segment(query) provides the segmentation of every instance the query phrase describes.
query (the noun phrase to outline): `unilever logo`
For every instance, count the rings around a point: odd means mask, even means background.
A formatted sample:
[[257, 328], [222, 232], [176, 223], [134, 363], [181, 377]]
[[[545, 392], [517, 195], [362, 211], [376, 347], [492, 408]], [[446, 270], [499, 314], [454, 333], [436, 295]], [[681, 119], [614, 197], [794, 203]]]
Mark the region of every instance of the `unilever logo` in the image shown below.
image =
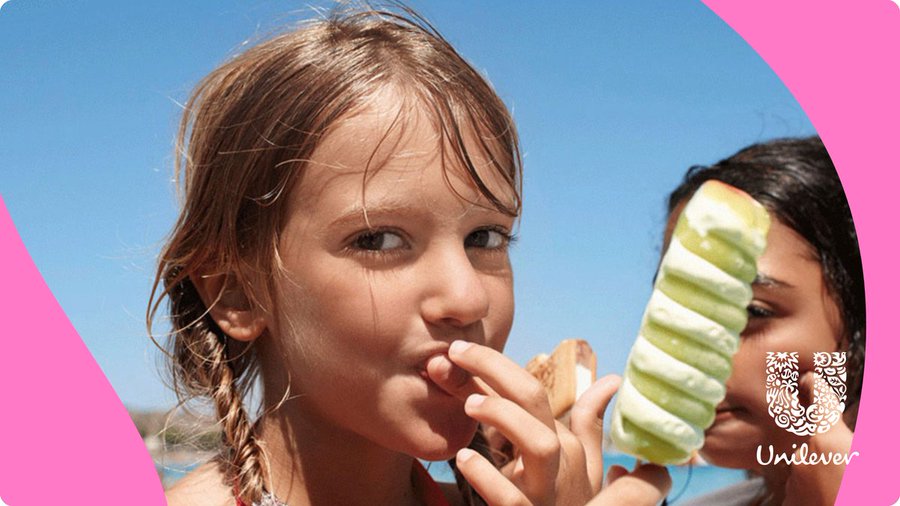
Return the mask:
[[[769, 414], [778, 426], [798, 436], [813, 436], [827, 432], [840, 421], [847, 397], [846, 376], [846, 352], [814, 352], [814, 379], [812, 404], [803, 407], [799, 398], [799, 354], [795, 352], [767, 352], [766, 363], [766, 396]], [[792, 444], [793, 451], [776, 453], [773, 445], [768, 445], [768, 458], [764, 457], [763, 444], [757, 447], [757, 462], [761, 465], [785, 463], [789, 465], [832, 464], [837, 465], [848, 464], [858, 452], [845, 453], [835, 452], [818, 453], [811, 451], [806, 442], [800, 445]]]
[[814, 387], [812, 404], [807, 407], [801, 405], [798, 394], [799, 360], [797, 352], [767, 352], [766, 363], [766, 396], [769, 414], [778, 426], [798, 436], [809, 436], [827, 432], [839, 421], [845, 408], [846, 396], [846, 352], [814, 352]]

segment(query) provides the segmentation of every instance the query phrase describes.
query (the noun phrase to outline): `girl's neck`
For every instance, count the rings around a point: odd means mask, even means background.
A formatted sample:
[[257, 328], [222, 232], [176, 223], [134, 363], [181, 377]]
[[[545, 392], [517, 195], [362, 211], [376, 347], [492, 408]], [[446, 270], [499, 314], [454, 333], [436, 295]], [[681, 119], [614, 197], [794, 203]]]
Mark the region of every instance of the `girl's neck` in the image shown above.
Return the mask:
[[417, 501], [412, 482], [413, 458], [407, 455], [391, 452], [357, 435], [328, 424], [313, 424], [304, 416], [292, 411], [288, 402], [275, 413], [264, 417], [258, 425], [260, 438], [271, 472], [264, 477], [269, 489], [280, 501], [293, 506], [315, 504], [416, 505]]

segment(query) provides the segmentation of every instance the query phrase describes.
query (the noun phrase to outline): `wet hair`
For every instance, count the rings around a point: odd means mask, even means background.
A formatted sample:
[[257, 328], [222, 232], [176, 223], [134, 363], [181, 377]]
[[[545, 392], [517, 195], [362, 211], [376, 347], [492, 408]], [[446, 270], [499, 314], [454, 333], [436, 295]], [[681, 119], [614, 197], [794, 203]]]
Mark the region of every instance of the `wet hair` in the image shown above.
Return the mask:
[[[187, 100], [177, 139], [175, 173], [180, 192], [180, 215], [160, 255], [147, 315], [148, 331], [166, 299], [173, 328], [166, 342], [172, 384], [181, 402], [200, 397], [211, 400], [223, 430], [222, 470], [245, 505], [258, 501], [264, 492], [263, 454], [244, 403], [260, 371], [255, 349], [232, 339], [213, 321], [190, 276], [227, 275], [241, 287], [252, 305], [270, 313], [277, 304], [273, 280], [279, 268], [278, 245], [284, 223], [287, 198], [320, 142], [345, 119], [362, 110], [378, 91], [391, 87], [401, 93], [405, 112], [424, 111], [442, 138], [440, 154], [445, 173], [453, 165], [498, 212], [518, 217], [521, 206], [521, 158], [516, 130], [509, 111], [487, 81], [423, 18], [403, 6], [393, 5], [385, 9], [341, 8], [254, 46], [222, 64], [201, 81]], [[480, 170], [497, 174], [513, 194], [512, 202], [492, 192], [473, 163], [473, 152], [483, 159]], [[457, 472], [459, 488], [471, 504], [484, 504]], [[473, 444], [477, 452], [486, 453], [487, 444]], [[394, 122], [403, 127], [403, 111]], [[364, 186], [370, 168], [360, 178]]]
[[667, 212], [672, 213], [681, 202], [689, 198], [703, 182], [713, 179], [721, 181], [745, 191], [762, 204], [782, 222], [800, 235], [808, 244], [820, 264], [826, 288], [839, 309], [843, 328], [843, 338], [848, 340], [847, 359], [848, 407], [858, 402], [861, 394], [865, 347], [866, 321], [863, 273], [856, 231], [849, 206], [835, 167], [820, 137], [778, 139], [752, 145], [710, 166], [694, 166], [689, 169], [679, 187], [669, 195]]

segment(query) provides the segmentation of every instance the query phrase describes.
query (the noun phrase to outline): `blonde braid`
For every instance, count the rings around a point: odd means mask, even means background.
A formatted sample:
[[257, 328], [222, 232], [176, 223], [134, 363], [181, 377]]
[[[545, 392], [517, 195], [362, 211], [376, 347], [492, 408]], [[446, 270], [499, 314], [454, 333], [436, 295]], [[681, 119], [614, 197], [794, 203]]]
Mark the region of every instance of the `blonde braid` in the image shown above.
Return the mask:
[[195, 324], [197, 343], [201, 353], [191, 355], [199, 362], [197, 372], [203, 375], [203, 382], [209, 386], [209, 396], [214, 403], [218, 419], [223, 429], [222, 437], [224, 445], [220, 463], [228, 484], [233, 484], [236, 496], [248, 506], [259, 501], [265, 488], [261, 462], [262, 450], [259, 445], [243, 402], [243, 397], [235, 381], [234, 360], [228, 358], [226, 339], [208, 328], [205, 318]]
[[[193, 398], [208, 398], [213, 402], [218, 422], [221, 426], [223, 448], [218, 461], [227, 485], [235, 490], [235, 495], [248, 506], [260, 500], [265, 489], [262, 462], [263, 454], [242, 399], [258, 373], [253, 348], [230, 354], [229, 343], [233, 343], [210, 317], [207, 309], [192, 282], [183, 275], [183, 269], [171, 268], [164, 292], [169, 296], [175, 329], [171, 336], [171, 370], [174, 388], [182, 405]], [[153, 307], [148, 318], [148, 324], [152, 316]]]

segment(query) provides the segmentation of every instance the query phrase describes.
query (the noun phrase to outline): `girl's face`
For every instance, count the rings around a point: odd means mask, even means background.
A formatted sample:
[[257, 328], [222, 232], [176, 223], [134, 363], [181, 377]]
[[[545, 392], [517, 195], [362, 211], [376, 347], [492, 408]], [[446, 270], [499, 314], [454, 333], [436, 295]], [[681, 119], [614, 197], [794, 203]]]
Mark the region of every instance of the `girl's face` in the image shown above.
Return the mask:
[[[753, 299], [748, 308], [749, 322], [741, 337], [740, 347], [733, 359], [733, 372], [726, 384], [726, 397], [717, 408], [715, 422], [706, 431], [705, 444], [700, 453], [711, 463], [724, 467], [748, 469], [758, 467], [756, 456], [757, 446], [762, 444], [764, 458], [768, 457], [768, 445], [773, 445], [776, 452], [793, 452], [791, 444], [800, 444], [803, 440], [776, 425], [768, 412], [766, 397], [766, 351], [799, 352], [800, 376], [813, 369], [813, 351], [837, 352], [841, 345], [842, 325], [838, 309], [824, 283], [821, 267], [808, 243], [792, 229], [773, 216], [766, 249], [758, 262], [758, 279], [753, 285]], [[684, 206], [679, 206], [669, 219], [666, 235], [667, 244], [676, 218]]]
[[[399, 101], [392, 93], [382, 93], [360, 113], [342, 121], [323, 139], [291, 194], [288, 213], [278, 249], [285, 273], [277, 280], [277, 312], [268, 324], [272, 346], [263, 342], [263, 371], [268, 396], [277, 401], [290, 384], [292, 423], [300, 423], [305, 437], [334, 437], [348, 443], [354, 441], [432, 460], [449, 458], [472, 439], [477, 423], [465, 415], [462, 401], [442, 391], [423, 373], [429, 357], [446, 352], [452, 340], [461, 339], [503, 349], [513, 321], [513, 279], [507, 248], [514, 219], [495, 211], [455, 166], [443, 167], [440, 146], [442, 140], [420, 107], [406, 107], [411, 117], [398, 120]], [[474, 153], [476, 166], [491, 189], [512, 201], [512, 191]], [[363, 171], [370, 168], [363, 185]]]

